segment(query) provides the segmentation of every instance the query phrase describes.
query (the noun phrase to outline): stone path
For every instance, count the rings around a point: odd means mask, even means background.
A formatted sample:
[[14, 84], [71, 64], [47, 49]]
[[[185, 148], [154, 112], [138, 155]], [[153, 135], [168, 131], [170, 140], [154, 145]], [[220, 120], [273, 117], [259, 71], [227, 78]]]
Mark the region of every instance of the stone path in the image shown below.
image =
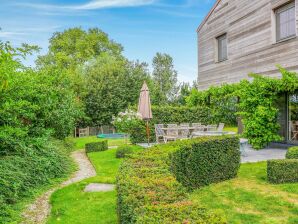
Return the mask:
[[102, 184], [96, 183], [92, 183], [88, 185], [87, 185], [84, 190], [86, 192], [104, 192], [113, 191], [115, 189], [115, 185], [111, 184]]
[[96, 172], [85, 153], [85, 151], [76, 151], [71, 154], [71, 156], [75, 161], [79, 167], [78, 171], [68, 180], [64, 182], [57, 187], [48, 191], [36, 199], [35, 202], [27, 207], [23, 214], [24, 220], [21, 224], [41, 224], [45, 223], [48, 216], [50, 214], [51, 208], [49, 200], [53, 192], [54, 192], [60, 188], [62, 188], [71, 184], [91, 177], [96, 176]]
[[242, 163], [255, 162], [265, 161], [273, 159], [284, 159], [287, 151], [286, 149], [278, 149], [268, 148], [260, 150], [253, 150], [250, 146], [247, 150], [246, 148], [245, 151], [243, 155], [241, 157], [241, 161]]

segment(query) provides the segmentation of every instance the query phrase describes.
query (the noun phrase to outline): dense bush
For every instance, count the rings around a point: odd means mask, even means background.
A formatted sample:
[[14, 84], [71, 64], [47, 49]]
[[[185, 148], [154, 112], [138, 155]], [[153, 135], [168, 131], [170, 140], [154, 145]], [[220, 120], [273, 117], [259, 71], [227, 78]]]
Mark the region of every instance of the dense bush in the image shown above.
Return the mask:
[[9, 223], [15, 219], [14, 215], [15, 205], [21, 199], [32, 195], [37, 188], [50, 183], [54, 179], [64, 177], [72, 170], [71, 161], [64, 148], [60, 147], [64, 144], [45, 143], [44, 139], [34, 139], [34, 146], [31, 140], [31, 145], [27, 145], [26, 148], [27, 153], [22, 155], [6, 156], [0, 157], [0, 212], [0, 223]]
[[35, 70], [25, 67], [21, 62], [21, 58], [26, 58], [26, 55], [31, 54], [33, 50], [39, 49], [33, 46], [23, 45], [18, 48], [14, 48], [8, 43], [4, 43], [0, 41], [0, 154], [0, 223], [15, 223], [20, 209], [19, 203], [25, 196], [32, 196], [33, 190], [38, 190], [41, 186], [49, 184], [54, 179], [62, 177], [69, 172], [70, 166], [70, 161], [65, 151], [58, 148], [63, 147], [49, 143], [53, 137], [62, 139], [72, 131], [76, 119], [80, 112], [80, 105], [70, 86], [69, 81], [64, 73], [55, 69], [49, 70]]
[[[243, 80], [239, 83], [233, 84], [225, 84], [221, 86], [211, 87], [206, 91], [193, 90], [186, 100], [189, 106], [198, 106], [207, 105], [211, 110], [211, 115], [222, 115], [225, 117], [235, 117], [235, 115], [240, 117], [244, 126], [244, 136], [249, 139], [249, 143], [256, 149], [261, 149], [268, 145], [271, 142], [284, 140], [278, 133], [280, 128], [278, 121], [279, 106], [278, 101], [280, 95], [286, 93], [293, 93], [298, 90], [298, 73], [288, 71], [280, 67], [279, 68], [283, 78], [274, 78], [256, 74], [250, 74], [250, 80]], [[227, 123], [224, 119], [223, 122]]]
[[269, 160], [267, 163], [267, 178], [270, 183], [280, 184], [281, 183], [291, 183], [298, 182], [298, 159], [287, 159], [283, 160]]
[[219, 182], [236, 177], [240, 164], [239, 137], [218, 137], [216, 138], [202, 138], [191, 140], [188, 144], [181, 146], [178, 150], [171, 154], [171, 169], [177, 180], [182, 183], [186, 187], [192, 189], [199, 188], [199, 187]]
[[290, 148], [289, 148], [286, 154], [286, 158], [289, 159], [298, 159], [298, 147], [292, 147]]
[[125, 145], [118, 147], [116, 151], [116, 158], [124, 158], [128, 156], [126, 155], [132, 154], [134, 151], [133, 146]]
[[85, 146], [86, 153], [95, 152], [105, 151], [108, 150], [108, 140], [104, 140], [97, 142], [87, 143]]
[[190, 200], [188, 196], [188, 190], [180, 183], [176, 179], [170, 170], [171, 159], [169, 155], [185, 145], [191, 145], [192, 141], [187, 140], [185, 141], [179, 141], [163, 145], [158, 145], [135, 154], [131, 155], [129, 159], [123, 162], [120, 168], [117, 179], [117, 189], [118, 197], [117, 208], [120, 223], [126, 224], [131, 223], [204, 223], [208, 224], [217, 223], [226, 223], [224, 216], [220, 213], [207, 210], [200, 205]]
[[[178, 107], [170, 106], [152, 106], [153, 119], [149, 122], [150, 126], [150, 140], [155, 142], [155, 131], [154, 124], [160, 124], [183, 123], [192, 123], [213, 124], [217, 124], [223, 122], [226, 124], [234, 124], [237, 120], [234, 121], [227, 116], [213, 116], [212, 112], [207, 106], [197, 107], [188, 107], [182, 106]], [[146, 142], [147, 135], [146, 134], [146, 123], [138, 118], [131, 112], [127, 113], [121, 113], [118, 117], [114, 119], [114, 124], [118, 131], [122, 132], [129, 133], [131, 142], [134, 143]]]

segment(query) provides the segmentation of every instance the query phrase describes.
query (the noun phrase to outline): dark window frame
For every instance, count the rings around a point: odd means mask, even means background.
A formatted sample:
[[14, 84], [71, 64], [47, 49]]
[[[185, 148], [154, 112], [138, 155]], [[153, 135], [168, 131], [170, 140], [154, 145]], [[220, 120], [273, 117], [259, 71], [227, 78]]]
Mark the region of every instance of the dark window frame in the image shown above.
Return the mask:
[[[292, 1], [276, 9], [275, 10], [276, 29], [276, 41], [278, 42], [286, 40], [297, 36], [296, 18], [296, 14], [295, 1]], [[281, 31], [282, 27], [281, 20], [281, 14], [287, 12], [293, 9], [294, 9], [294, 19], [293, 17], [294, 23], [294, 33], [291, 33], [287, 35], [283, 36], [282, 35]], [[289, 25], [291, 19], [290, 19], [283, 23], [283, 25]]]
[[226, 33], [221, 35], [216, 38], [217, 42], [217, 50], [218, 48], [217, 58], [218, 62], [222, 62], [228, 60], [228, 46], [227, 39], [227, 35]]

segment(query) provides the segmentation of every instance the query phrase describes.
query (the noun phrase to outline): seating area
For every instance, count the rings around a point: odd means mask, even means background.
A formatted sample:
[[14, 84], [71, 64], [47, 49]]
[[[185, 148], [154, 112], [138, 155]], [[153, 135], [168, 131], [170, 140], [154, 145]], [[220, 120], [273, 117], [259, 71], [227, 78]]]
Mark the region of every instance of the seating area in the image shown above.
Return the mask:
[[204, 136], [218, 136], [226, 134], [236, 134], [234, 133], [224, 132], [224, 123], [221, 123], [217, 125], [204, 125], [200, 123], [182, 123], [180, 124], [155, 124], [155, 128], [156, 138], [157, 143], [161, 143], [162, 142], [166, 143], [169, 141], [174, 141], [179, 140], [199, 137]]

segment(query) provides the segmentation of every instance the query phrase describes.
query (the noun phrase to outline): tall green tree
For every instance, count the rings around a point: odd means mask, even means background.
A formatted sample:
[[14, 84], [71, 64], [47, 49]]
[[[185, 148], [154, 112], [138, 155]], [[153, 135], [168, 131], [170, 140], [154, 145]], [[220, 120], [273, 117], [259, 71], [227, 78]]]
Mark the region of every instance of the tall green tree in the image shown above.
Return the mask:
[[169, 55], [167, 54], [157, 53], [153, 60], [152, 67], [153, 65], [153, 71], [152, 76], [154, 84], [154, 92], [153, 103], [156, 104], [166, 104], [174, 101], [179, 89], [177, 85], [177, 72], [174, 68], [173, 62], [173, 58]]
[[120, 111], [124, 110], [130, 105], [134, 105], [137, 103], [139, 92], [143, 82], [150, 78], [146, 64], [137, 62], [132, 63], [124, 59], [121, 60], [117, 57], [108, 54], [104, 54], [87, 64], [82, 71], [86, 79], [87, 84], [88, 82], [88, 92], [84, 98], [87, 116], [91, 118], [92, 125], [99, 125], [110, 124], [113, 116], [118, 114]]

